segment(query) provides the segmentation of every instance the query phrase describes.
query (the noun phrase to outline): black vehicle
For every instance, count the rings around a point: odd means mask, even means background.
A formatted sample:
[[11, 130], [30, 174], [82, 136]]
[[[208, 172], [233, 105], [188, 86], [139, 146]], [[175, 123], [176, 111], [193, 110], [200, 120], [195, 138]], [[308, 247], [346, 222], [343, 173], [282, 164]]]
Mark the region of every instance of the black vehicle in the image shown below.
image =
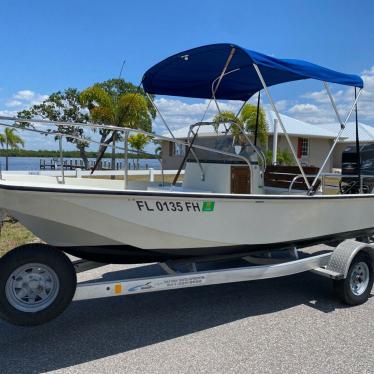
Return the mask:
[[362, 189], [363, 193], [371, 193], [374, 186], [374, 144], [367, 144], [363, 145], [360, 145], [360, 170], [357, 166], [357, 157], [356, 146], [350, 146], [346, 148], [342, 154], [342, 177], [339, 185], [341, 193], [345, 194], [354, 193], [359, 193], [359, 179], [358, 175], [361, 174], [362, 178]]

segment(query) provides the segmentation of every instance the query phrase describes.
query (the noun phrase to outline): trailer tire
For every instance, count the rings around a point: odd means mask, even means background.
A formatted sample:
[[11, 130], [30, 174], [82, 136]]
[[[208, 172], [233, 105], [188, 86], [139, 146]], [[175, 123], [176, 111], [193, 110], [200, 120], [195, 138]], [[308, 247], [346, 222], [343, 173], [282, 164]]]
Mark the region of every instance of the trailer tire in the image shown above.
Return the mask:
[[359, 305], [367, 301], [373, 286], [374, 276], [373, 263], [371, 258], [366, 252], [359, 252], [354, 258], [349, 268], [346, 279], [343, 279], [334, 281], [334, 288], [337, 295], [345, 304], [352, 305]]
[[28, 244], [16, 248], [0, 258], [0, 317], [14, 325], [31, 326], [45, 323], [56, 317], [65, 310], [70, 303], [75, 293], [77, 280], [73, 264], [63, 252], [45, 244]]

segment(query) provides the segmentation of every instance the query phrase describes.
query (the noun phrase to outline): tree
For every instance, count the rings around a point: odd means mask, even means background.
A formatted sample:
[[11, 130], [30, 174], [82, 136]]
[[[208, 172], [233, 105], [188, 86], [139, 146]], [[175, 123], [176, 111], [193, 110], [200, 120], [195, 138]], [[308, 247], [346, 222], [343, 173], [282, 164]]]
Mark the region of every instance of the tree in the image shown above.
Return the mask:
[[155, 154], [160, 158], [164, 157], [163, 156], [162, 147], [162, 145], [157, 145], [157, 147], [155, 149]]
[[24, 142], [22, 138], [15, 133], [17, 131], [13, 128], [5, 128], [4, 134], [0, 134], [0, 142], [2, 146], [3, 146], [5, 142], [6, 148], [6, 170], [10, 169], [9, 168], [9, 167], [8, 156], [9, 158], [8, 152], [9, 148], [12, 149], [19, 149], [19, 145], [24, 146]]
[[[53, 121], [58, 121], [80, 123], [87, 123], [89, 119], [89, 116], [80, 103], [80, 92], [74, 88], [69, 88], [64, 91], [60, 91], [53, 93], [45, 100], [41, 104], [33, 105], [30, 109], [19, 112], [18, 117], [26, 118], [39, 117]], [[76, 146], [87, 170], [89, 167], [88, 159], [86, 153], [86, 149], [90, 143], [67, 136], [66, 140]], [[63, 126], [61, 125], [57, 127], [58, 132], [80, 138], [81, 140], [84, 136], [84, 129], [80, 127]]]
[[[293, 157], [292, 153], [285, 149], [286, 150], [278, 150], [277, 153], [277, 163], [278, 165], [287, 166], [292, 166], [296, 164], [296, 163]], [[265, 153], [266, 163], [268, 165], [272, 165], [272, 156], [273, 154], [271, 150], [267, 150]]]
[[[148, 100], [147, 96], [144, 91], [140, 86], [138, 87], [129, 82], [127, 82], [123, 79], [111, 79], [97, 84], [101, 87], [113, 97], [117, 97], [118, 96], [127, 93], [137, 93], [141, 95], [147, 99], [147, 105], [148, 113], [145, 113], [145, 115], [139, 118], [138, 128], [151, 132], [152, 126], [152, 121], [156, 116], [156, 111], [150, 100]], [[153, 100], [154, 96], [150, 95]]]
[[162, 158], [163, 156], [163, 146], [162, 148], [163, 140], [153, 139], [153, 143], [155, 147], [154, 151], [155, 155], [159, 158]]
[[[155, 110], [142, 89], [136, 87], [132, 84], [121, 79], [112, 79], [101, 83], [97, 83], [81, 92], [80, 99], [82, 104], [88, 107], [91, 120], [95, 123], [120, 127], [136, 128], [151, 132], [152, 128], [152, 121], [156, 115]], [[120, 139], [120, 135], [117, 131], [113, 131], [106, 129], [100, 129], [99, 132], [101, 137], [100, 141], [103, 145], [100, 146], [96, 164], [101, 158], [107, 147], [113, 142], [112, 153], [112, 169], [115, 165], [115, 154], [114, 150], [115, 142]]]
[[[132, 148], [138, 151], [138, 154], [142, 152], [147, 143], [150, 141], [150, 137], [146, 135], [141, 133], [137, 133], [137, 134], [129, 136], [128, 141]], [[139, 156], [137, 159], [137, 167], [139, 170]]]
[[[217, 131], [220, 123], [230, 122], [230, 132], [233, 137], [233, 142], [246, 142], [240, 129], [243, 128], [246, 133], [254, 134], [256, 125], [257, 111], [257, 106], [247, 103], [242, 109], [238, 118], [234, 113], [230, 111], [224, 111], [216, 115], [213, 120]], [[261, 107], [258, 114], [258, 139], [260, 144], [264, 147], [266, 146], [268, 137], [266, 120], [264, 111]]]

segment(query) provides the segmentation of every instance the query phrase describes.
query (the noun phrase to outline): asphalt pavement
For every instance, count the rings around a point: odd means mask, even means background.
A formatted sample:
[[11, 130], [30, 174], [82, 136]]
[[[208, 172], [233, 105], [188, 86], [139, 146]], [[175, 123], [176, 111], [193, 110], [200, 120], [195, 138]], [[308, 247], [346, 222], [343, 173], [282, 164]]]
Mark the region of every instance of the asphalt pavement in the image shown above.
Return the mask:
[[[364, 305], [356, 307], [345, 307], [334, 296], [330, 280], [311, 273], [305, 273], [283, 278], [180, 290], [85, 301], [73, 302], [60, 317], [45, 325], [29, 328], [12, 326], [0, 321], [0, 374], [59, 372], [60, 373], [267, 373], [374, 373], [374, 296]], [[107, 280], [121, 276], [126, 266], [112, 265], [80, 274], [80, 281], [100, 276]], [[141, 267], [132, 271], [133, 275], [145, 271]]]

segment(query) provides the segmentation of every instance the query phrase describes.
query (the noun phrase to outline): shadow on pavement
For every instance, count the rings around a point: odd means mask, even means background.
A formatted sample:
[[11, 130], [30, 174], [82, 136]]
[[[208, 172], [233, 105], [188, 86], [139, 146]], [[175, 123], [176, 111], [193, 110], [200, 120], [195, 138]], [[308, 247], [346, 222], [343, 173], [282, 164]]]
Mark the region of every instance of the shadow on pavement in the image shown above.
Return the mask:
[[[86, 301], [75, 302], [57, 319], [45, 325], [31, 328], [15, 327], [0, 321], [0, 373], [36, 373], [59, 369], [143, 347], [203, 330], [245, 318], [273, 313], [304, 304], [326, 313], [331, 312], [342, 305], [333, 297], [331, 284], [329, 280], [310, 273], [305, 273], [295, 276], [265, 280], [153, 293]], [[106, 280], [120, 276], [120, 272], [104, 274]]]

